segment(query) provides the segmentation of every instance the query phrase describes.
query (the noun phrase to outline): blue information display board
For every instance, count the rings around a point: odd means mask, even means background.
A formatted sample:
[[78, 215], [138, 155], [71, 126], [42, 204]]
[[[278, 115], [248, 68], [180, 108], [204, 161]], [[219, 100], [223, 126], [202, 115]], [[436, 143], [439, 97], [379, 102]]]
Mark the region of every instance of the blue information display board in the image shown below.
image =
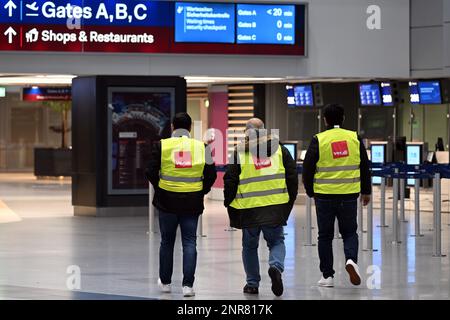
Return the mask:
[[[4, 0], [0, 6], [0, 51], [92, 52], [128, 52], [151, 53], [208, 54], [288, 55], [305, 56], [306, 15], [305, 4], [287, 5], [266, 4], [260, 5], [238, 4], [228, 1], [210, 3], [206, 2], [157, 1], [151, 0]], [[239, 27], [239, 38], [236, 32]]]
[[409, 82], [409, 88], [410, 98], [410, 102], [413, 104], [418, 104], [420, 103], [420, 99], [419, 90], [417, 82]]
[[314, 104], [313, 94], [313, 90], [311, 85], [298, 85], [294, 87], [294, 91], [295, 101], [296, 106], [313, 106]]
[[442, 104], [440, 85], [439, 81], [420, 81], [418, 85], [420, 99], [420, 103], [423, 104]]
[[227, 43], [235, 43], [235, 4], [209, 3], [195, 3], [177, 2], [175, 5], [175, 42], [194, 42]]
[[295, 5], [274, 5], [252, 4], [237, 4], [237, 44], [286, 44], [291, 45], [295, 44]]
[[382, 81], [381, 86], [383, 105], [386, 106], [394, 106], [393, 96], [392, 92], [392, 88], [391, 83], [387, 82], [383, 82]]
[[360, 102], [362, 106], [382, 105], [381, 104], [381, 98], [380, 87], [378, 83], [362, 83], [364, 84], [360, 84]]
[[8, 10], [9, 7], [0, 6], [0, 22], [14, 23], [41, 24], [65, 25], [79, 21], [81, 25], [88, 26], [99, 26], [103, 25], [114, 26], [172, 26], [174, 20], [169, 18], [168, 13], [173, 8], [170, 2], [143, 0], [132, 0], [114, 1], [94, 0], [86, 1], [80, 0], [60, 1], [38, 0], [24, 0], [20, 1], [16, 1], [15, 9]]

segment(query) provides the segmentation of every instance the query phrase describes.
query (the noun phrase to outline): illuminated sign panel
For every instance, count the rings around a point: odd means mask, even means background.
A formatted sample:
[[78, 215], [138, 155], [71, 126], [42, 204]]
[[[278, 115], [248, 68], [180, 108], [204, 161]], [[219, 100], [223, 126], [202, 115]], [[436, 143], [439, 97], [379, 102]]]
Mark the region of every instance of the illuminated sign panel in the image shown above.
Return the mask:
[[[305, 5], [249, 5], [258, 14], [253, 17], [237, 15], [237, 7], [244, 7], [248, 5], [229, 3], [206, 3], [136, 0], [107, 1], [103, 0], [62, 0], [58, 1], [34, 0], [5, 0], [0, 7], [0, 50], [17, 51], [36, 51], [105, 52], [177, 53], [300, 55], [305, 55]], [[255, 26], [249, 41], [239, 40], [236, 33], [237, 29], [241, 35], [246, 35], [245, 26]], [[237, 20], [241, 21], [240, 28]]]
[[249, 4], [237, 4], [237, 43], [266, 44], [295, 44], [295, 17], [296, 11], [294, 5], [271, 5]]
[[191, 3], [177, 2], [175, 5], [175, 42], [199, 42], [222, 43], [235, 43], [235, 4]]

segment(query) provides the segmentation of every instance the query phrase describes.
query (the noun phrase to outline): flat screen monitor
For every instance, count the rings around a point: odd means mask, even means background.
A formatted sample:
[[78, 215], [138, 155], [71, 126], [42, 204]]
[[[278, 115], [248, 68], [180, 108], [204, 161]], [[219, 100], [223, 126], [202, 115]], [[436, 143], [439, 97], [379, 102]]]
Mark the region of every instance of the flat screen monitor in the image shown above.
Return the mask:
[[0, 98], [6, 97], [6, 88], [4, 87], [0, 87]]
[[[370, 158], [372, 163], [379, 164], [384, 164], [386, 161], [386, 144], [372, 144], [370, 149], [371, 153], [371, 157]], [[381, 177], [372, 177], [372, 183], [376, 185], [382, 184], [381, 183]], [[375, 171], [378, 169], [374, 169]]]
[[382, 101], [384, 106], [394, 106], [394, 101], [393, 97], [392, 86], [390, 82], [381, 82], [381, 87]]
[[296, 10], [295, 5], [263, 4], [236, 4], [236, 33], [237, 35], [236, 40], [238, 44], [275, 44], [294, 45], [296, 38], [295, 32]]
[[290, 108], [305, 107], [314, 107], [314, 99], [313, 88], [311, 84], [302, 84], [300, 85], [295, 85], [291, 86], [291, 85], [286, 86], [288, 99], [288, 105]]
[[410, 102], [412, 104], [419, 104], [420, 102], [420, 98], [418, 84], [417, 82], [409, 82], [409, 86]]
[[419, 81], [418, 85], [420, 100], [420, 104], [442, 104], [441, 91], [440, 82], [438, 81]]
[[360, 102], [361, 106], [377, 106], [382, 105], [382, 101], [379, 83], [361, 83], [359, 86]]
[[[409, 165], [418, 165], [422, 164], [422, 151], [423, 145], [407, 145], [406, 148], [406, 163]], [[407, 182], [408, 185], [414, 185], [415, 181], [414, 179], [408, 179]]]
[[175, 2], [175, 42], [188, 43], [235, 43], [235, 4], [217, 3], [187, 2]]
[[292, 157], [296, 162], [297, 158], [297, 143], [282, 142], [281, 144], [288, 150]]

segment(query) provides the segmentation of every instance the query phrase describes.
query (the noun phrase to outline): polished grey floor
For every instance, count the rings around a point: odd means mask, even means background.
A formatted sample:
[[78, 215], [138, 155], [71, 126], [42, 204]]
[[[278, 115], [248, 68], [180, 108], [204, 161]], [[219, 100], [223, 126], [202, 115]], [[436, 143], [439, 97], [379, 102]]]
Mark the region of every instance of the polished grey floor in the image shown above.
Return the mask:
[[[0, 175], [0, 214], [7, 211], [18, 216], [18, 221], [0, 223], [0, 299], [181, 299], [181, 248], [178, 240], [173, 281], [175, 291], [171, 294], [160, 294], [156, 286], [158, 275], [158, 256], [159, 234], [148, 234], [148, 218], [84, 218], [71, 216], [70, 193], [70, 181], [36, 181], [27, 176]], [[424, 237], [417, 238], [409, 236], [414, 233], [414, 219], [412, 210], [407, 212], [408, 223], [401, 223], [402, 244], [392, 244], [392, 228], [374, 228], [374, 252], [360, 251], [360, 263], [364, 283], [359, 287], [353, 287], [348, 281], [344, 266], [344, 260], [341, 240], [335, 239], [335, 288], [317, 288], [316, 283], [319, 278], [317, 248], [305, 246], [305, 219], [304, 206], [296, 205], [286, 228], [286, 270], [284, 274], [285, 294], [281, 299], [450, 299], [449, 214], [442, 214], [442, 250], [446, 257], [432, 257], [432, 217], [430, 212], [422, 213], [422, 231]], [[227, 215], [220, 202], [208, 201], [203, 221], [205, 237], [198, 240], [198, 263], [196, 283], [197, 299], [256, 299], [242, 294], [245, 277], [241, 260], [241, 231], [227, 231]], [[259, 299], [275, 299], [270, 290], [270, 282], [266, 273], [268, 256], [265, 244], [261, 242], [260, 250], [262, 281]], [[362, 234], [361, 249], [365, 246], [366, 235]], [[375, 227], [379, 220], [378, 211], [375, 210]], [[387, 220], [391, 225], [391, 216], [388, 212]], [[317, 230], [313, 229], [314, 243]], [[76, 277], [79, 269], [80, 277]]]

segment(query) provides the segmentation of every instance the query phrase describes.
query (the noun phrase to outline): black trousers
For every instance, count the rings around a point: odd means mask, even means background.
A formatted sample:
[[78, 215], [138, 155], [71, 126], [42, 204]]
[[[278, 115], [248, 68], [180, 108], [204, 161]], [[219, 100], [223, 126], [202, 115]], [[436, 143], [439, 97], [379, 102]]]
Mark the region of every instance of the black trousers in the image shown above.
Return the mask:
[[351, 259], [357, 263], [359, 245], [357, 231], [357, 199], [347, 200], [315, 198], [318, 228], [318, 247], [320, 262], [320, 270], [325, 278], [333, 276], [335, 272], [333, 268], [333, 251], [332, 244], [334, 237], [334, 233], [335, 219], [338, 218], [339, 231], [342, 236], [344, 244], [344, 251], [346, 260]]

